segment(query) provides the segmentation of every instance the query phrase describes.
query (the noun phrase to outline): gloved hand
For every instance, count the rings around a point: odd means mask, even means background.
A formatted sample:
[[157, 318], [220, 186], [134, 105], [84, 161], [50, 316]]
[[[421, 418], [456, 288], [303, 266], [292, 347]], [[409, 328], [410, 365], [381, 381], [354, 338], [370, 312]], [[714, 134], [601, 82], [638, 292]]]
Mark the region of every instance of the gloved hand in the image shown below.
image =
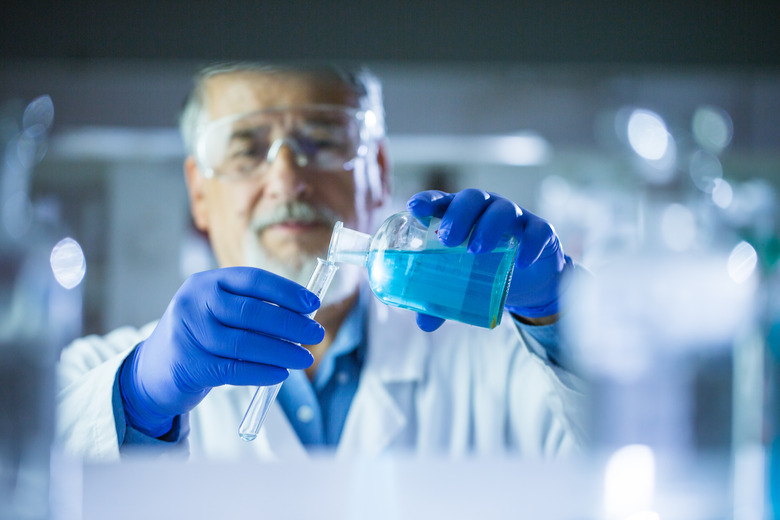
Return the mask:
[[[487, 252], [493, 249], [504, 234], [511, 234], [518, 239], [519, 245], [513, 274], [505, 305], [510, 312], [525, 318], [538, 318], [552, 316], [558, 312], [558, 289], [562, 273], [573, 265], [571, 259], [565, 256], [553, 227], [546, 221], [524, 210], [511, 201], [498, 195], [475, 189], [466, 189], [456, 194], [452, 194], [434, 190], [421, 192], [411, 197], [407, 203], [408, 210], [416, 217], [437, 217], [442, 219], [437, 238], [446, 246], [456, 246], [462, 244], [473, 229], [468, 245], [468, 250], [473, 253]], [[445, 321], [440, 318], [418, 314], [417, 323], [422, 330], [433, 331]]]
[[317, 309], [320, 303], [318, 297], [298, 284], [263, 270], [247, 267], [231, 267], [196, 274], [187, 279], [176, 294], [150, 337], [138, 345], [120, 368], [120, 389], [126, 416], [135, 428], [153, 437], [158, 437], [170, 431], [175, 416], [188, 412], [206, 396], [212, 387], [225, 384], [242, 385], [270, 385], [283, 381], [288, 375], [288, 369], [305, 369], [314, 362], [311, 353], [299, 344], [317, 344], [324, 338], [324, 330], [319, 324], [305, 315]]

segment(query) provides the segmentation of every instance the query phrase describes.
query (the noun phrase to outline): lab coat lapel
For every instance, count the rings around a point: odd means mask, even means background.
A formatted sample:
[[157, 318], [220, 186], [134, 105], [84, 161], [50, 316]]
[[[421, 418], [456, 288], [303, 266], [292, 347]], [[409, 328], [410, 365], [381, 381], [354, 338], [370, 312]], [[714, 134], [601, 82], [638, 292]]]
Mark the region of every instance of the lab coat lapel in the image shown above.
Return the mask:
[[307, 452], [281, 406], [278, 402], [274, 402], [268, 411], [268, 414], [259, 433], [257, 441], [264, 442], [272, 458], [292, 461], [308, 459]]
[[369, 318], [368, 339], [368, 350], [358, 389], [353, 400], [344, 428], [338, 450], [339, 455], [377, 456], [392, 445], [408, 423], [414, 411], [412, 403], [402, 397], [410, 395], [409, 387], [421, 379], [429, 352], [428, 338], [417, 329], [414, 313], [407, 310], [392, 308], [372, 301]]
[[236, 429], [255, 391], [255, 387], [225, 385], [213, 389], [200, 405], [190, 413], [190, 446], [193, 458], [202, 458], [232, 460], [256, 459], [265, 461], [280, 460], [298, 461], [307, 458], [306, 451], [278, 401], [272, 404], [256, 439], [250, 443], [239, 438]]

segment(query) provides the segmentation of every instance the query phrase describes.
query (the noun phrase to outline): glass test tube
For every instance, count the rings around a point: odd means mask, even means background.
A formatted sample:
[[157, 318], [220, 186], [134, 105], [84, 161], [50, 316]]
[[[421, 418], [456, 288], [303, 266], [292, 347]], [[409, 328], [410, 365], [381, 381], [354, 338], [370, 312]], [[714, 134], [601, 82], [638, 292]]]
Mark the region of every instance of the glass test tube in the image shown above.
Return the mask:
[[[275, 399], [283, 383], [278, 383], [274, 385], [258, 387], [239, 427], [238, 434], [243, 440], [251, 441], [256, 438], [267, 413]], [[321, 300], [328, 288], [338, 267], [335, 263], [318, 258], [316, 267], [307, 285], [307, 289], [317, 295]], [[307, 316], [313, 318], [316, 313], [316, 310]]]

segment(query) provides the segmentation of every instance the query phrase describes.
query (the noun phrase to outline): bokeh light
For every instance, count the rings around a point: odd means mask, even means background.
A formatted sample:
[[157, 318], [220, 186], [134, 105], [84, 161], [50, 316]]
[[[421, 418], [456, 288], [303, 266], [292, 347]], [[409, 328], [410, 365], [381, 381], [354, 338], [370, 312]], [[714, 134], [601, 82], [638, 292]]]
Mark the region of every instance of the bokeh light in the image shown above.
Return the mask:
[[742, 283], [749, 279], [755, 271], [758, 263], [758, 256], [753, 246], [743, 240], [731, 252], [728, 259], [728, 272], [731, 279], [737, 283]]
[[84, 277], [86, 272], [86, 261], [80, 244], [75, 240], [68, 237], [58, 242], [54, 247], [50, 256], [50, 264], [56, 280], [62, 286], [67, 289], [71, 289], [80, 284]]
[[646, 159], [654, 161], [662, 159], [667, 152], [669, 145], [669, 135], [665, 124], [661, 117], [653, 112], [642, 109], [637, 109], [632, 112], [629, 118], [627, 128], [627, 134], [629, 143], [634, 151], [640, 156]]
[[377, 122], [377, 118], [375, 113], [371, 110], [367, 110], [364, 115], [364, 120], [366, 127], [372, 129], [376, 126]]
[[714, 154], [701, 150], [694, 153], [691, 157], [689, 163], [689, 171], [691, 178], [696, 186], [705, 193], [712, 193], [715, 188], [715, 181], [723, 178], [723, 169], [720, 161]]
[[733, 126], [731, 118], [727, 112], [716, 107], [710, 106], [704, 106], [697, 108], [692, 119], [692, 133], [697, 143], [704, 148], [714, 153], [718, 153], [728, 146], [733, 136]]
[[716, 179], [713, 181], [714, 187], [711, 194], [714, 203], [721, 208], [726, 209], [731, 205], [734, 195], [731, 185], [725, 179]]
[[30, 102], [25, 109], [22, 120], [24, 129], [31, 128], [35, 126], [41, 126], [44, 130], [48, 130], [52, 125], [54, 117], [54, 106], [50, 96], [46, 95], [37, 98]]
[[623, 516], [649, 511], [653, 501], [655, 484], [655, 457], [651, 448], [644, 445], [635, 444], [622, 447], [613, 454], [608, 461], [605, 474], [605, 508], [608, 515]]

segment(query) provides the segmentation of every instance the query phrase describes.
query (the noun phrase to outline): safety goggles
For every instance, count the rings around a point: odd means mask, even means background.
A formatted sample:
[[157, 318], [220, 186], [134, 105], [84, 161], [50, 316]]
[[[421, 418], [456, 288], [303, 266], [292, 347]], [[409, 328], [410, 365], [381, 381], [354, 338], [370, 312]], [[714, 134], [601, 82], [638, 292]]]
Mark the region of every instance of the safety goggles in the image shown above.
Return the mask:
[[245, 179], [260, 175], [272, 164], [284, 146], [294, 155], [295, 163], [300, 167], [309, 167], [324, 170], [353, 170], [355, 160], [367, 153], [366, 112], [349, 107], [326, 105], [309, 105], [291, 107], [276, 107], [226, 117], [210, 122], [201, 129], [196, 140], [196, 158], [206, 176], [227, 179]]

